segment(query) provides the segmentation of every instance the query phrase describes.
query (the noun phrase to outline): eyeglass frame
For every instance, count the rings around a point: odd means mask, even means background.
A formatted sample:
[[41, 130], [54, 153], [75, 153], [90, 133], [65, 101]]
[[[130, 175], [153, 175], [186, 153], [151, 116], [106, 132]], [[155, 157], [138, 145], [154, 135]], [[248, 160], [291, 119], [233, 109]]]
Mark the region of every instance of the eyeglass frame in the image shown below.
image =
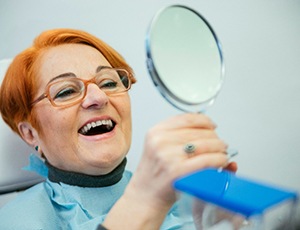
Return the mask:
[[65, 105], [57, 105], [50, 96], [50, 88], [52, 85], [58, 83], [56, 82], [52, 82], [47, 84], [46, 88], [44, 93], [42, 94], [36, 99], [32, 102], [31, 101], [31, 105], [32, 107], [39, 102], [46, 98], [50, 101], [51, 105], [55, 107], [65, 108], [70, 107], [76, 104], [81, 102], [86, 96], [87, 92], [87, 86], [92, 83], [97, 85], [95, 80], [98, 75], [99, 74], [100, 74], [102, 69], [107, 69], [119, 71], [123, 71], [127, 73], [128, 81], [128, 87], [123, 91], [115, 93], [112, 93], [108, 95], [106, 92], [104, 92], [107, 96], [120, 94], [123, 93], [127, 92], [131, 87], [132, 83], [132, 78], [131, 80], [132, 75], [129, 71], [124, 68], [113, 68], [106, 66], [105, 66], [101, 68], [100, 71], [95, 74], [95, 76], [88, 80], [83, 79], [76, 77], [76, 80], [81, 80], [79, 81], [83, 82], [84, 87], [84, 91], [83, 96], [79, 99], [69, 104]]

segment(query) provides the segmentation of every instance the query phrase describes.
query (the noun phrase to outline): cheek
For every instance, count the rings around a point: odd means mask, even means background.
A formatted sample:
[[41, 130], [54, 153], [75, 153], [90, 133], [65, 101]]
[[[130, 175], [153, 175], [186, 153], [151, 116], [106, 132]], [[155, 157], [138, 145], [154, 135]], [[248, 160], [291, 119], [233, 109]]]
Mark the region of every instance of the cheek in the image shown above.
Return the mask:
[[124, 95], [124, 97], [120, 98], [114, 98], [117, 100], [111, 101], [111, 102], [118, 113], [121, 119], [123, 126], [124, 129], [127, 129], [123, 131], [130, 134], [131, 134], [131, 105], [129, 95], [127, 94], [128, 95]]
[[127, 98], [123, 100], [122, 105], [123, 105], [122, 108], [122, 119], [126, 121], [130, 127], [130, 131], [131, 129], [131, 105], [129, 96], [127, 96]]
[[52, 111], [43, 107], [38, 107], [40, 108], [37, 108], [35, 113], [36, 115], [36, 121], [39, 127], [39, 131], [43, 134], [46, 132], [44, 131], [50, 128], [47, 128], [53, 124], [53, 121], [52, 123], [53, 118]]
[[130, 100], [126, 100], [128, 101], [124, 102], [121, 113], [121, 117], [123, 126], [123, 130], [125, 139], [128, 146], [126, 147], [128, 147], [127, 151], [128, 151], [131, 143], [132, 133], [132, 126], [131, 111], [131, 107]]
[[53, 137], [55, 136], [49, 134], [53, 133], [66, 133], [61, 131], [69, 127], [67, 123], [72, 124], [72, 116], [69, 115], [72, 113], [68, 113], [57, 110], [53, 110], [52, 108], [42, 108], [36, 113], [38, 114], [37, 119], [37, 121], [39, 125], [39, 129], [42, 136], [47, 138], [47, 136], [51, 136]]

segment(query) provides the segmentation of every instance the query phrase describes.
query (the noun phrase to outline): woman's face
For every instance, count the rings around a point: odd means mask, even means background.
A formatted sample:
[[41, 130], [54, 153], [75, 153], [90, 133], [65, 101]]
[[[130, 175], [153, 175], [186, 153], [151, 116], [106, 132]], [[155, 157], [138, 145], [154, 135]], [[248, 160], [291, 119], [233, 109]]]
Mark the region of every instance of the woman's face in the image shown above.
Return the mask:
[[[111, 171], [123, 160], [129, 149], [131, 141], [131, 114], [130, 99], [127, 92], [116, 95], [108, 96], [94, 84], [87, 85], [87, 93], [84, 99], [79, 103], [67, 108], [53, 107], [48, 99], [44, 99], [34, 106], [36, 116], [41, 128], [38, 133], [37, 137], [39, 147], [47, 159], [52, 165], [64, 170], [83, 173], [93, 175], [98, 175], [105, 174]], [[38, 93], [36, 97], [44, 93], [47, 83], [52, 79], [62, 74], [73, 73], [79, 78], [88, 80], [94, 76], [99, 66], [111, 66], [101, 53], [94, 48], [86, 45], [76, 44], [66, 44], [50, 48], [41, 55], [39, 62], [39, 69], [37, 77], [38, 87]], [[80, 131], [83, 127], [96, 121], [111, 121], [114, 125], [108, 130], [104, 131], [101, 129], [95, 134], [90, 136], [82, 134]]]

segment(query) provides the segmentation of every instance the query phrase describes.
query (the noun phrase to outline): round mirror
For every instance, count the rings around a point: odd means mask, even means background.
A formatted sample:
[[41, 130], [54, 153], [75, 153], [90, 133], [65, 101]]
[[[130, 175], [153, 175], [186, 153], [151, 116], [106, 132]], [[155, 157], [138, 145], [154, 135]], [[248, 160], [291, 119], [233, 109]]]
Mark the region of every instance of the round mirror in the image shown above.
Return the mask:
[[146, 38], [147, 64], [148, 70], [155, 85], [163, 96], [172, 104], [176, 107], [184, 111], [191, 112], [203, 112], [207, 107], [213, 103], [222, 86], [224, 73], [224, 66], [221, 48], [217, 37], [209, 23], [197, 12], [185, 6], [176, 5], [169, 6], [161, 10], [156, 14], [151, 23]]

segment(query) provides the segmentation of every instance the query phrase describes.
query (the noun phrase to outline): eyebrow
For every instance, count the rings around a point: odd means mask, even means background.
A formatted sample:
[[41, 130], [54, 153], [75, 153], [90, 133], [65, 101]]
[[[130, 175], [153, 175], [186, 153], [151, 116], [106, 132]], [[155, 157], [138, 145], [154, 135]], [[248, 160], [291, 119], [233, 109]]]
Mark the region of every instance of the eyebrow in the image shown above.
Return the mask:
[[[71, 72], [66, 72], [68, 73], [64, 73], [57, 76], [51, 79], [48, 83], [48, 84], [56, 80], [61, 78], [72, 77], [78, 77], [75, 74]], [[108, 66], [103, 66], [101, 65], [97, 67], [95, 73], [97, 73], [101, 71], [102, 69], [107, 68], [112, 68]]]
[[96, 73], [100, 72], [102, 69], [107, 68], [113, 68], [109, 66], [101, 66], [101, 65], [96, 68]]
[[48, 83], [48, 84], [58, 79], [68, 77], [77, 77], [74, 73], [70, 72], [66, 72], [68, 73], [64, 73], [57, 76], [51, 79]]

